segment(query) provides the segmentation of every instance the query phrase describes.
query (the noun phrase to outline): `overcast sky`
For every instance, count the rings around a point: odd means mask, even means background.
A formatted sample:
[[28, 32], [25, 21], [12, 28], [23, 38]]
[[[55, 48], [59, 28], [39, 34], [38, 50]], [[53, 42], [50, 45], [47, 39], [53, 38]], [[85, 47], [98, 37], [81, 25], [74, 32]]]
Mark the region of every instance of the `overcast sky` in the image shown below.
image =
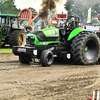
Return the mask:
[[[21, 9], [21, 10], [25, 8], [31, 7], [36, 9], [36, 11], [40, 11], [38, 10], [42, 8], [40, 5], [42, 2], [42, 0], [15, 0], [15, 3], [16, 7]], [[66, 0], [62, 0], [62, 2], [58, 2], [60, 3], [56, 5], [57, 7], [56, 11], [57, 9], [57, 13], [61, 13], [63, 11], [65, 14], [66, 12], [64, 8], [63, 4], [65, 4]]]

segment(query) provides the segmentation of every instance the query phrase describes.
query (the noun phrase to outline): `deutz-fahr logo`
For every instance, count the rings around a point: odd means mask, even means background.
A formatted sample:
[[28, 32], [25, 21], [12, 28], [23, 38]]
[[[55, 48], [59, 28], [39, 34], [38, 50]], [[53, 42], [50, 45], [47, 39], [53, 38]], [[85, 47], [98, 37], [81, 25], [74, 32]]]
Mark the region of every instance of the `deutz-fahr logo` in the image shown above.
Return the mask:
[[17, 48], [17, 51], [20, 52], [26, 52], [26, 49], [24, 48]]
[[52, 36], [58, 36], [58, 31], [56, 30], [52, 30], [54, 31], [49, 31], [49, 35]]

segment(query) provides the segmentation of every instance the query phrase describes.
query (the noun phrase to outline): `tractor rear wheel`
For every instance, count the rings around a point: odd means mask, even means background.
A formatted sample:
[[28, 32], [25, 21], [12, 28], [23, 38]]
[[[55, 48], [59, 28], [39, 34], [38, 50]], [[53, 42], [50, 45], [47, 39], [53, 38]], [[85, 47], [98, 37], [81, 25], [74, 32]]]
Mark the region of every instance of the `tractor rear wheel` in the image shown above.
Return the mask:
[[24, 46], [26, 43], [26, 33], [24, 31], [20, 30], [15, 30], [17, 31], [13, 31], [9, 37], [9, 42], [12, 48], [13, 45], [14, 46]]
[[9, 37], [9, 43], [11, 47], [14, 46], [14, 37], [16, 33], [16, 31], [12, 31]]
[[72, 40], [71, 48], [70, 52], [71, 50], [72, 57], [75, 63], [78, 64], [85, 64], [83, 65], [91, 64], [95, 64], [98, 60], [100, 56], [100, 44], [98, 36], [94, 33], [90, 32], [83, 32], [79, 34]]

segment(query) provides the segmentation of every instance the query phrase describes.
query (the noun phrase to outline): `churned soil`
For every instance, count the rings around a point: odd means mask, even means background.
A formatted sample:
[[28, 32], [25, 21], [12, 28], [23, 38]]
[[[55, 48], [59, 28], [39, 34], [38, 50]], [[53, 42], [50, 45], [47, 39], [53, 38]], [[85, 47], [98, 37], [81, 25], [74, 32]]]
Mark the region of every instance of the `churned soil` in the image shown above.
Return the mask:
[[58, 62], [60, 63], [54, 63], [52, 66], [48, 67], [43, 67], [39, 64], [34, 65], [33, 63], [27, 64], [22, 64], [19, 62], [19, 58], [11, 53], [7, 54], [0, 54], [0, 100], [89, 100], [88, 96], [93, 97], [93, 91], [96, 90], [100, 90], [100, 65], [90, 65], [88, 66], [69, 64], [62, 62], [64, 63]]

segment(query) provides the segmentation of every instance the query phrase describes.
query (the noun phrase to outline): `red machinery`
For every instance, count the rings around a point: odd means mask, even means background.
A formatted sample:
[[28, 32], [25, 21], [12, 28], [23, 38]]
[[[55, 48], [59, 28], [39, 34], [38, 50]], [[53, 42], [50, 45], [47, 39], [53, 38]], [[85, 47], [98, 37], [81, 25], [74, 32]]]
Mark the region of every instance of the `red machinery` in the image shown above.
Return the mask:
[[57, 26], [59, 23], [59, 21], [63, 20], [63, 21], [67, 20], [67, 14], [63, 14], [63, 11], [62, 14], [57, 14], [57, 16], [54, 16], [52, 13], [52, 17], [51, 26], [53, 25]]
[[99, 22], [100, 21], [100, 17], [98, 17]]
[[21, 11], [18, 16], [20, 16], [18, 17], [22, 20], [26, 20], [30, 22], [28, 23], [31, 24], [31, 22], [35, 20], [38, 16], [40, 14], [36, 13], [31, 13], [33, 12], [29, 9], [26, 8], [22, 10]]
[[[29, 25], [30, 24], [40, 15], [38, 14], [41, 13], [41, 9], [39, 9], [39, 13], [32, 13], [33, 12], [29, 9], [26, 8], [20, 11], [22, 12], [18, 13], [20, 14], [18, 15], [21, 20], [25, 20], [29, 21]], [[57, 16], [54, 16], [52, 13], [51, 27], [52, 25], [57, 26], [58, 25], [60, 20], [64, 20], [63, 21], [67, 19], [67, 14], [63, 14], [63, 11], [62, 14], [57, 14]], [[47, 18], [48, 24], [50, 19], [51, 18]]]

